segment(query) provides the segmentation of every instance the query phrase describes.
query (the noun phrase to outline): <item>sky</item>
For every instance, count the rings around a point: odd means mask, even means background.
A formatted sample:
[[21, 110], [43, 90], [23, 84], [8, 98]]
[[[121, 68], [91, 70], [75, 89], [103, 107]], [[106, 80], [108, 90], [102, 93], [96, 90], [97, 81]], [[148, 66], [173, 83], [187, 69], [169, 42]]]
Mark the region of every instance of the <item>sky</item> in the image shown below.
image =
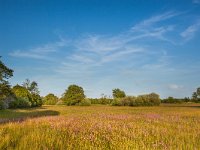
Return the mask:
[[125, 91], [127, 95], [139, 95], [154, 92], [159, 93], [162, 99], [169, 96], [178, 97], [191, 97], [193, 91], [200, 86], [200, 11], [200, 0], [108, 0], [20, 0], [0, 0], [0, 55], [5, 64], [14, 70], [14, 76], [9, 80], [12, 86], [22, 83], [27, 78], [38, 83], [41, 95], [44, 96], [49, 93], [53, 93], [58, 96], [62, 95], [69, 85], [76, 84], [83, 87], [87, 97], [99, 97], [103, 94], [111, 97], [113, 88], [119, 88]]

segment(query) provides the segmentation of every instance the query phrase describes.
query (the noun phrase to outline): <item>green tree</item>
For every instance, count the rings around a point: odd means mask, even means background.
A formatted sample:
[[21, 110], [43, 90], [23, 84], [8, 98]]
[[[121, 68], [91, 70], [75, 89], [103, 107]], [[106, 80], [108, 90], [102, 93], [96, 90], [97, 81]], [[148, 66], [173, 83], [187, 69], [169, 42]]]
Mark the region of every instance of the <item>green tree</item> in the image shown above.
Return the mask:
[[160, 96], [157, 94], [155, 93], [151, 93], [147, 96], [149, 97], [149, 101], [150, 105], [159, 105], [161, 103]]
[[198, 98], [200, 98], [200, 87], [198, 88], [197, 89], [196, 93]]
[[126, 96], [125, 92], [117, 88], [118, 89], [114, 89], [112, 90], [113, 92], [113, 98], [122, 98]]
[[64, 103], [68, 105], [75, 105], [79, 103], [84, 100], [85, 97], [83, 88], [77, 85], [70, 85], [66, 91], [65, 92], [63, 98]]
[[23, 84], [23, 88], [24, 87], [32, 94], [39, 94], [38, 86], [37, 82], [33, 81], [32, 82], [28, 79], [27, 79], [23, 82], [22, 86]]
[[32, 93], [34, 94], [31, 94], [31, 99], [30, 99], [32, 106], [31, 104], [32, 107], [41, 106], [42, 104], [42, 99], [40, 95], [36, 93]]
[[12, 92], [14, 93], [17, 98], [20, 98], [18, 97], [28, 99], [30, 100], [31, 99], [31, 95], [29, 91], [24, 87], [19, 85], [17, 85], [12, 88]]
[[[30, 91], [23, 86], [17, 85], [13, 87], [12, 90], [13, 92], [16, 96], [18, 101], [20, 100], [21, 103], [24, 99], [24, 101], [29, 101], [31, 103], [31, 107], [41, 106], [42, 104], [42, 100], [39, 94], [35, 93], [30, 93]], [[16, 104], [14, 105], [17, 105], [17, 101]], [[14, 106], [17, 107], [19, 106]], [[25, 107], [24, 105], [23, 107]]]
[[192, 96], [192, 100], [195, 101], [199, 100], [198, 99], [198, 95], [197, 92], [193, 92]]
[[51, 93], [49, 93], [49, 94], [45, 96], [43, 100], [44, 102], [44, 104], [49, 105], [55, 105], [58, 101], [58, 97]]
[[[13, 100], [13, 95], [11, 89], [11, 88], [8, 81], [6, 80], [12, 77], [13, 75], [13, 70], [9, 68], [0, 60], [0, 109], [2, 109], [7, 108], [8, 104], [11, 100], [12, 98]], [[0, 57], [1, 59], [1, 55]]]

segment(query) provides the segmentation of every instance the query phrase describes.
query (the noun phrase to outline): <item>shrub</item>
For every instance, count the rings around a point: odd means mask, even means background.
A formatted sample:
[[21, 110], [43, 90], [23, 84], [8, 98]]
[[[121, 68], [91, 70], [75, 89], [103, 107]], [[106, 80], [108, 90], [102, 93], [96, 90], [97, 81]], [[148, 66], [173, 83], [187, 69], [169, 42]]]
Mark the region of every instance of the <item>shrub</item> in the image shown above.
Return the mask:
[[122, 103], [121, 103], [120, 99], [114, 99], [111, 104], [113, 106], [122, 106]]
[[46, 95], [43, 100], [43, 103], [47, 105], [55, 105], [58, 101], [58, 97], [51, 93], [47, 95]]
[[151, 93], [151, 94], [140, 95], [136, 97], [132, 96], [128, 96], [123, 98], [114, 99], [111, 105], [116, 106], [153, 106], [158, 105], [160, 104], [160, 100], [159, 95], [155, 93]]
[[89, 99], [85, 99], [83, 100], [78, 104], [81, 106], [90, 106], [91, 105], [91, 101]]
[[9, 108], [27, 108], [31, 107], [31, 103], [28, 99], [24, 98], [18, 98], [14, 101], [13, 101], [9, 104]]
[[42, 104], [42, 99], [39, 94], [33, 94], [32, 93], [31, 98], [29, 101], [31, 102], [31, 106], [34, 107], [41, 106]]
[[5, 105], [3, 100], [0, 100], [0, 110], [3, 109], [5, 109]]

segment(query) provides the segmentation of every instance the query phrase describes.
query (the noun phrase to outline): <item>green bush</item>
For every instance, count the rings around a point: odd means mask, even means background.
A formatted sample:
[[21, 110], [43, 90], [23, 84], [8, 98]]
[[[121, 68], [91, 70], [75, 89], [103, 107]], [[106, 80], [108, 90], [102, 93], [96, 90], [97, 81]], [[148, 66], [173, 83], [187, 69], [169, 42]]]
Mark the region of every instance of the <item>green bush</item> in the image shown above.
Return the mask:
[[89, 99], [86, 99], [82, 100], [79, 104], [79, 106], [90, 106], [91, 105], [91, 101]]
[[122, 103], [121, 103], [120, 99], [114, 99], [111, 104], [113, 106], [122, 106]]
[[0, 100], [0, 110], [5, 109], [5, 106], [3, 100]]
[[160, 99], [158, 94], [154, 93], [149, 93], [151, 94], [140, 95], [136, 97], [132, 96], [128, 96], [123, 98], [114, 99], [111, 105], [116, 106], [155, 106], [160, 104]]
[[58, 101], [58, 97], [51, 93], [50, 93], [44, 97], [43, 102], [44, 104], [49, 105], [53, 105], [57, 104]]
[[18, 98], [14, 101], [13, 101], [9, 104], [9, 108], [27, 108], [31, 107], [32, 104], [31, 103], [28, 99], [24, 98]]

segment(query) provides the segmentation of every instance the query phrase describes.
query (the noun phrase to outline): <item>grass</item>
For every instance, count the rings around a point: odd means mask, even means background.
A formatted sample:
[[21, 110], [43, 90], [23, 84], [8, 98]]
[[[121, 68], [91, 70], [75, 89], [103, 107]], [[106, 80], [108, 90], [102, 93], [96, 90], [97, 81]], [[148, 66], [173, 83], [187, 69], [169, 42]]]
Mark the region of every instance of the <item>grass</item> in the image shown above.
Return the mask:
[[55, 149], [53, 150], [62, 149], [71, 149], [75, 150], [88, 149], [94, 150], [95, 149], [154, 149], [179, 149], [192, 150], [199, 149], [200, 145], [200, 105], [196, 104], [180, 104], [166, 105], [167, 104], [156, 107], [123, 107], [101, 106], [103, 105], [85, 107], [81, 106], [75, 106], [71, 107], [67, 106], [44, 106], [40, 108], [28, 109], [4, 110], [0, 111], [0, 149], [22, 149], [26, 150], [33, 149], [31, 150]]

